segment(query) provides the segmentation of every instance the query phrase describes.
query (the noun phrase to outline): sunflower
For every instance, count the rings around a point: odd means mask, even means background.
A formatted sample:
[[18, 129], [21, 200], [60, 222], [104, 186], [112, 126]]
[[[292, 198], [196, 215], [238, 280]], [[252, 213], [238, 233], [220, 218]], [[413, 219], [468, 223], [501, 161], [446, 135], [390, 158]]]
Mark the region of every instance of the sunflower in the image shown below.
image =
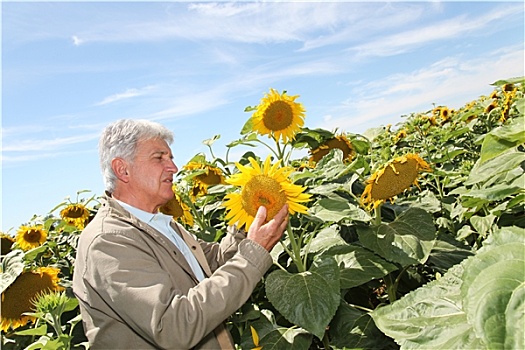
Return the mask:
[[484, 112], [488, 114], [489, 113], [494, 109], [497, 107], [497, 103], [495, 103], [494, 101], [492, 102], [488, 105], [485, 108]]
[[12, 249], [13, 244], [15, 243], [15, 239], [13, 237], [2, 232], [0, 232], [1, 255], [7, 255]]
[[266, 94], [262, 99], [251, 118], [253, 130], [261, 135], [272, 135], [277, 141], [281, 138], [285, 144], [294, 139], [295, 134], [299, 131], [304, 124], [305, 110], [302, 104], [294, 101], [300, 95], [288, 96], [285, 91], [281, 94], [274, 89], [270, 89], [270, 93]]
[[290, 214], [299, 213], [307, 213], [307, 208], [302, 203], [309, 201], [311, 195], [304, 193], [305, 187], [299, 186], [294, 184], [289, 180], [289, 176], [293, 169], [286, 167], [279, 168], [279, 161], [272, 166], [270, 162], [271, 157], [268, 156], [262, 167], [252, 158], [248, 158], [253, 167], [245, 166], [235, 163], [240, 172], [231, 176], [226, 182], [235, 186], [241, 187], [240, 193], [231, 193], [226, 195], [224, 205], [227, 211], [226, 220], [229, 220], [229, 225], [238, 223], [239, 228], [245, 227], [248, 230], [260, 206], [265, 206], [267, 210], [267, 221], [271, 220], [286, 203], [288, 204], [288, 210]]
[[26, 226], [22, 225], [17, 232], [16, 241], [18, 245], [22, 250], [26, 251], [37, 247], [41, 245], [46, 241], [47, 237], [47, 232], [42, 225]]
[[318, 147], [310, 152], [311, 156], [309, 161], [318, 162], [327, 154], [334, 148], [340, 149], [343, 153], [343, 161], [351, 161], [354, 156], [354, 150], [350, 141], [345, 135], [341, 134], [329, 139], [324, 142]]
[[173, 183], [172, 189], [174, 193], [174, 197], [170, 201], [159, 208], [159, 211], [167, 215], [171, 215], [175, 220], [180, 218], [183, 223], [189, 226], [193, 226], [194, 220], [189, 207], [181, 198], [177, 190], [177, 186]]
[[439, 116], [444, 122], [449, 121], [451, 113], [453, 112], [446, 107], [437, 107], [433, 109], [433, 114]]
[[391, 161], [383, 168], [375, 172], [366, 182], [366, 186], [361, 197], [361, 202], [370, 209], [371, 207], [375, 208], [386, 201], [399, 194], [413, 184], [417, 185], [417, 178], [420, 171], [431, 171], [430, 166], [421, 158], [416, 154], [408, 154], [404, 156], [398, 157]]
[[60, 215], [67, 224], [72, 225], [82, 230], [85, 226], [90, 215], [89, 211], [83, 204], [77, 203], [67, 205], [64, 209], [61, 210]]
[[6, 331], [10, 328], [15, 329], [25, 325], [29, 322], [34, 322], [35, 318], [31, 316], [23, 315], [27, 312], [34, 312], [35, 308], [33, 303], [40, 294], [63, 290], [64, 288], [58, 285], [59, 278], [58, 277], [59, 269], [51, 267], [41, 267], [33, 271], [26, 271], [19, 275], [16, 279], [1, 295], [2, 306], [1, 325], [2, 331]]
[[401, 129], [403, 130], [398, 131], [395, 137], [395, 138], [394, 142], [397, 143], [402, 139], [407, 137], [407, 133], [406, 129]]
[[207, 194], [207, 188], [210, 186], [220, 184], [225, 184], [225, 178], [221, 169], [215, 167], [208, 164], [197, 162], [190, 162], [183, 167], [185, 170], [196, 171], [201, 171], [202, 173], [192, 178], [193, 184], [190, 193], [193, 201], [198, 197]]

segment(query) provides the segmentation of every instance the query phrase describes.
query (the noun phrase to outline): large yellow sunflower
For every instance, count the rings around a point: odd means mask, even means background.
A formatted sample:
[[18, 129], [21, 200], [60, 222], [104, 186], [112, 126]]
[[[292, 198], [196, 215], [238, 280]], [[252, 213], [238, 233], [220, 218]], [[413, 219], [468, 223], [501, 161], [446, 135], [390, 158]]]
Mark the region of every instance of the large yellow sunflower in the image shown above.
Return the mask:
[[193, 185], [190, 194], [193, 201], [198, 197], [206, 194], [209, 186], [220, 184], [225, 184], [225, 178], [221, 169], [215, 167], [208, 164], [197, 162], [190, 162], [183, 167], [185, 170], [196, 171], [202, 171], [204, 172], [192, 178]]
[[276, 140], [282, 139], [286, 143], [294, 139], [295, 135], [301, 128], [304, 124], [305, 110], [302, 104], [294, 101], [300, 95], [288, 96], [285, 91], [281, 94], [274, 89], [270, 89], [270, 93], [265, 94], [251, 118], [253, 130], [261, 135], [269, 135], [274, 136]]
[[2, 232], [0, 232], [0, 241], [1, 251], [1, 255], [7, 255], [12, 249], [13, 244], [15, 243], [15, 239], [11, 236]]
[[181, 198], [177, 190], [177, 186], [173, 183], [172, 189], [174, 193], [174, 197], [170, 201], [159, 208], [159, 211], [167, 215], [171, 215], [175, 219], [180, 219], [184, 223], [190, 226], [193, 226], [194, 220], [189, 207]]
[[84, 205], [80, 203], [73, 203], [68, 205], [60, 211], [60, 215], [67, 224], [72, 225], [76, 227], [81, 230], [84, 228], [88, 220], [90, 214], [88, 209]]
[[47, 237], [47, 232], [42, 225], [26, 226], [22, 225], [17, 232], [16, 239], [17, 244], [22, 250], [26, 251], [37, 247], [41, 245], [46, 241]]
[[233, 185], [241, 187], [240, 193], [231, 193], [226, 195], [224, 205], [227, 211], [226, 220], [229, 220], [229, 224], [233, 224], [237, 223], [239, 228], [245, 227], [248, 230], [260, 206], [265, 206], [267, 210], [267, 221], [271, 220], [287, 202], [289, 214], [302, 213], [307, 213], [307, 207], [301, 204], [310, 200], [310, 195], [302, 192], [307, 188], [291, 183], [289, 176], [293, 169], [286, 167], [279, 168], [279, 161], [272, 166], [270, 156], [268, 156], [264, 163], [262, 168], [253, 158], [250, 158], [251, 167], [235, 163], [240, 172], [231, 176], [226, 182]]
[[334, 148], [340, 149], [343, 153], [343, 161], [351, 161], [354, 156], [354, 152], [353, 147], [350, 141], [345, 135], [341, 134], [342, 135], [337, 135], [323, 142], [320, 146], [315, 149], [310, 151], [311, 156], [309, 161], [318, 162], [327, 154]]
[[2, 293], [1, 298], [2, 305], [1, 328], [4, 332], [10, 328], [15, 329], [25, 325], [29, 322], [34, 322], [35, 318], [31, 316], [22, 315], [27, 312], [34, 312], [35, 308], [33, 303], [39, 294], [63, 290], [64, 288], [58, 285], [59, 278], [58, 277], [59, 269], [50, 267], [41, 267], [33, 271], [24, 272], [18, 276], [16, 280]]
[[366, 185], [361, 197], [362, 204], [370, 208], [375, 208], [387, 200], [392, 200], [393, 197], [401, 193], [411, 185], [413, 184], [417, 185], [417, 178], [420, 171], [431, 171], [430, 166], [421, 158], [416, 154], [408, 154], [404, 156], [398, 157], [391, 161], [383, 168], [377, 171], [367, 180]]

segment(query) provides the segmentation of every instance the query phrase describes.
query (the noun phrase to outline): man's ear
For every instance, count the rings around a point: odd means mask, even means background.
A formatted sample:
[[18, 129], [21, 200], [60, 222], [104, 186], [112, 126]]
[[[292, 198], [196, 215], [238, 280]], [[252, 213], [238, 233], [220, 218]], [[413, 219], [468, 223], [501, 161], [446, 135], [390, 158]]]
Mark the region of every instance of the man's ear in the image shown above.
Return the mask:
[[123, 159], [121, 158], [114, 158], [111, 163], [111, 164], [113, 171], [118, 179], [126, 183], [129, 181], [128, 163]]

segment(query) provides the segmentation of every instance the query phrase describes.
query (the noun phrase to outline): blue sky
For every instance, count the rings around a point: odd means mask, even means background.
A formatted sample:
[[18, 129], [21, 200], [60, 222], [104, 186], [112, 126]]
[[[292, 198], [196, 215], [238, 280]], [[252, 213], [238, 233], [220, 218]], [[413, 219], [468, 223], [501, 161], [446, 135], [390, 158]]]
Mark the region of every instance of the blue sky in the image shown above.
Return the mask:
[[181, 167], [198, 152], [208, 152], [202, 141], [218, 134], [220, 138], [213, 147], [217, 157], [225, 154], [225, 144], [239, 138], [241, 128], [250, 116], [243, 108], [256, 105], [270, 88], [296, 95], [306, 110], [305, 127], [361, 133], [369, 128], [402, 122], [402, 115], [430, 110], [436, 104], [457, 108], [492, 91], [491, 83], [501, 79], [524, 75], [524, 9], [523, 2], [272, 2], [18, 2], [2, 1], [2, 206], [0, 224], [2, 232], [12, 232], [36, 215], [44, 215], [68, 196], [75, 200], [78, 190], [91, 190], [93, 194], [101, 194], [104, 190], [98, 163], [97, 143], [100, 132], [106, 124], [120, 118], [144, 118], [159, 121], [175, 132], [175, 141], [172, 146], [176, 163]]

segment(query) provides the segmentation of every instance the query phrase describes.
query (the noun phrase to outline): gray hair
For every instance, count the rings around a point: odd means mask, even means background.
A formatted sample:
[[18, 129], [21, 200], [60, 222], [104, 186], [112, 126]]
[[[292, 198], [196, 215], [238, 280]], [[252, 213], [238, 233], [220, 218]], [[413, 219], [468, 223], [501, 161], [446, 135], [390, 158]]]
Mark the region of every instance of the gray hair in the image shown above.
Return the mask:
[[113, 192], [115, 188], [117, 178], [111, 166], [112, 160], [118, 157], [131, 162], [134, 158], [138, 142], [143, 140], [156, 139], [161, 139], [170, 145], [173, 141], [173, 133], [164, 126], [158, 123], [147, 120], [140, 120], [122, 119], [109, 124], [103, 131], [99, 141], [99, 151], [100, 163], [104, 181], [107, 191]]

